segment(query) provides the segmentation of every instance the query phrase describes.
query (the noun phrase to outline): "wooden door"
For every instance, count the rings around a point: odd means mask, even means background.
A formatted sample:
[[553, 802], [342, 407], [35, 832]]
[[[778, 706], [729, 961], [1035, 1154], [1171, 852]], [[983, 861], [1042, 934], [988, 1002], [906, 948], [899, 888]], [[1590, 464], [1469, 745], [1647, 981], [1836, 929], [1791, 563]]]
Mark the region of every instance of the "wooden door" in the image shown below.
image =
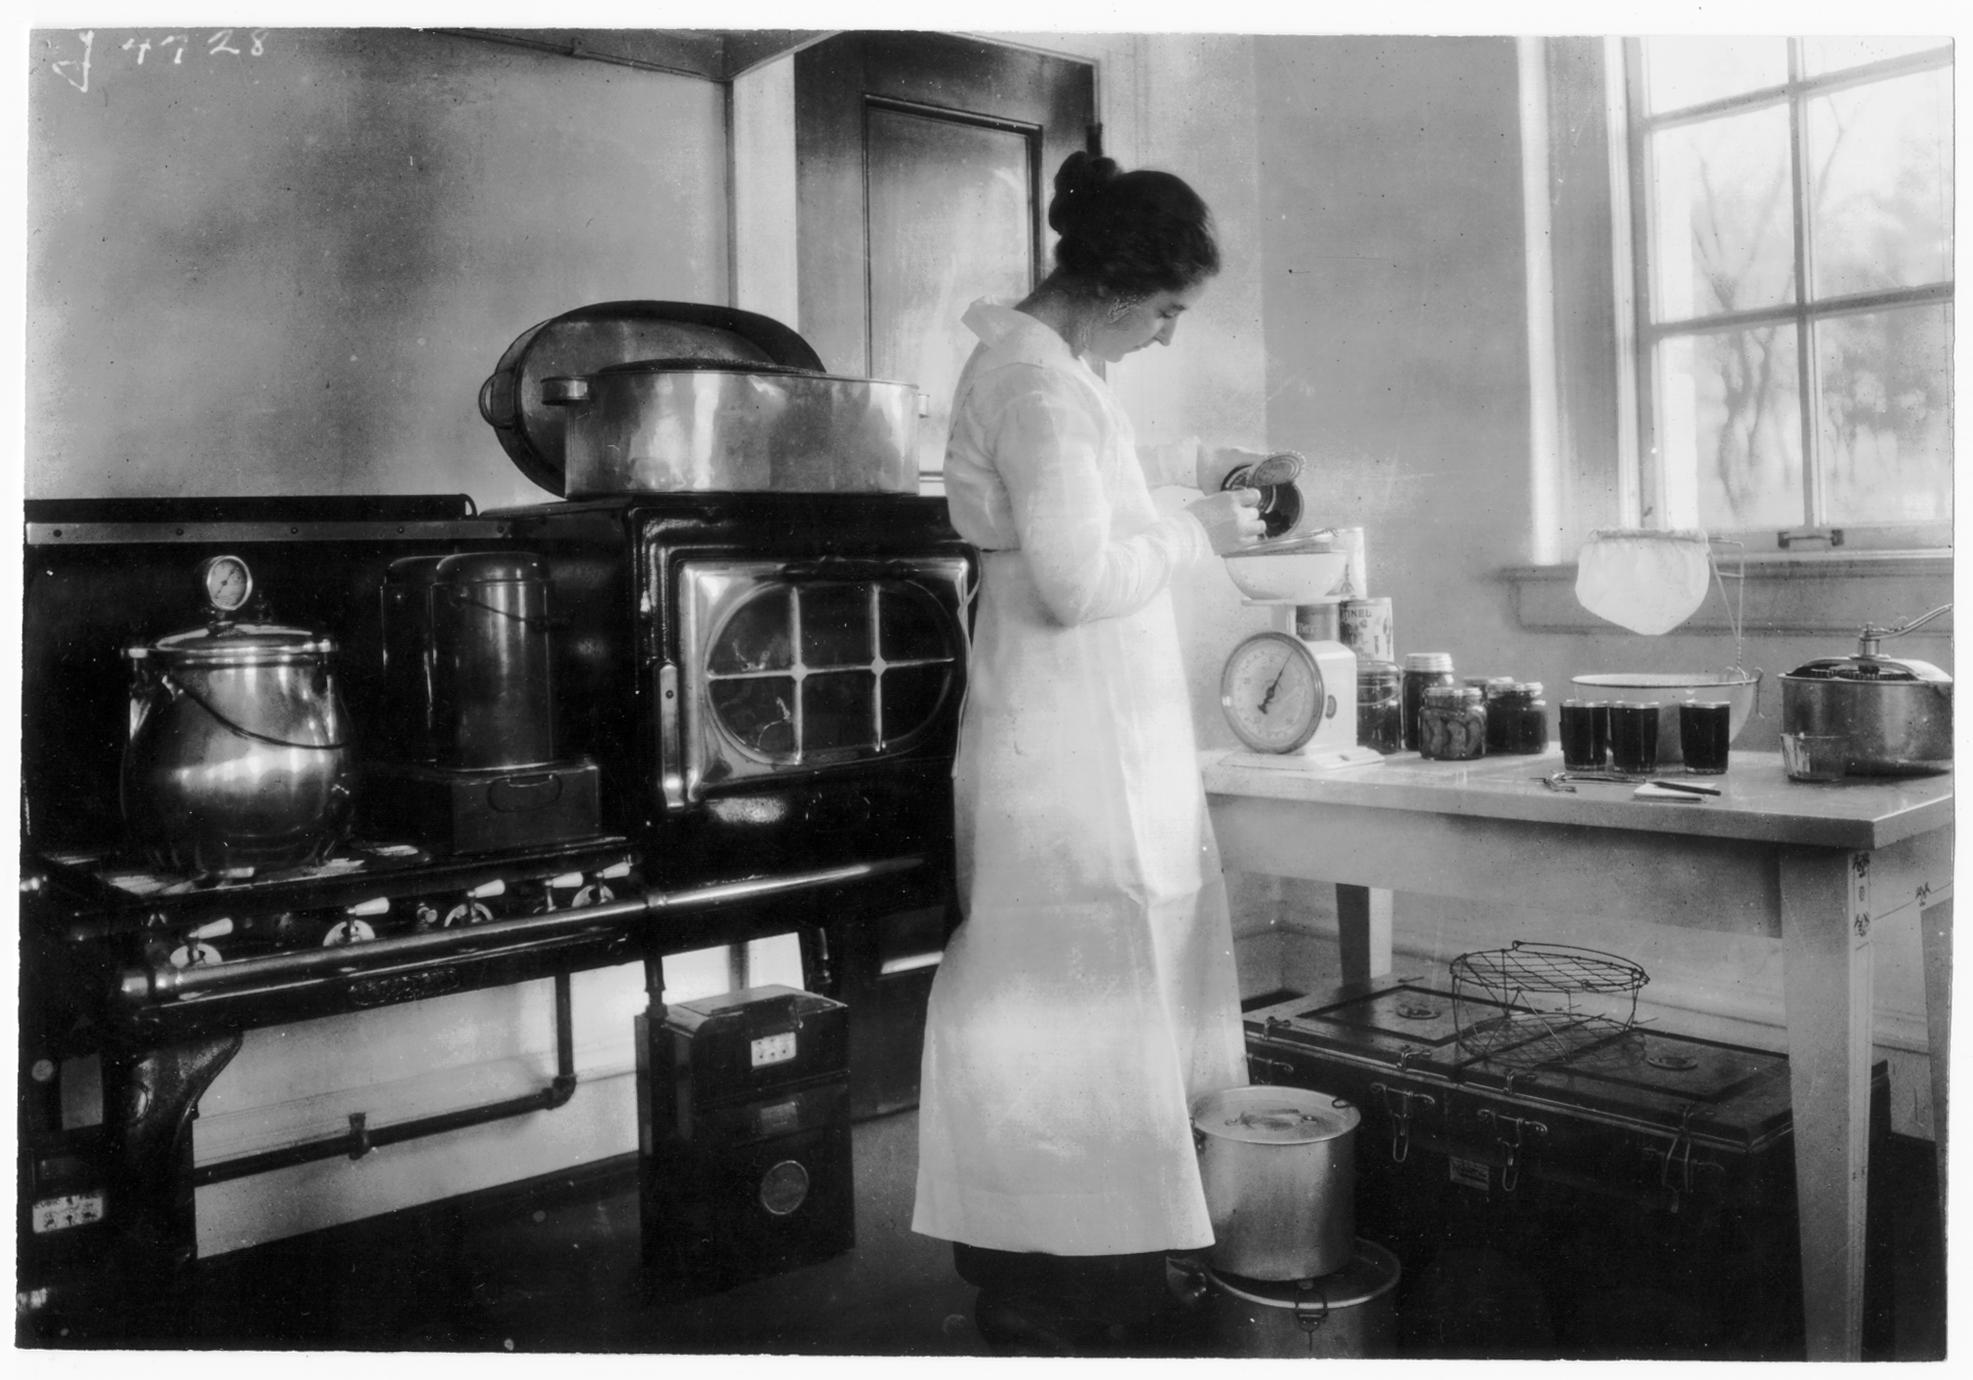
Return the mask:
[[1054, 171], [1073, 149], [1094, 144], [1094, 69], [1090, 64], [940, 33], [845, 33], [797, 53], [794, 72], [800, 328], [831, 371], [911, 382], [929, 398], [918, 441], [923, 490], [938, 493], [953, 385], [974, 341], [959, 317], [980, 296], [1022, 297], [1047, 272], [1046, 205]]

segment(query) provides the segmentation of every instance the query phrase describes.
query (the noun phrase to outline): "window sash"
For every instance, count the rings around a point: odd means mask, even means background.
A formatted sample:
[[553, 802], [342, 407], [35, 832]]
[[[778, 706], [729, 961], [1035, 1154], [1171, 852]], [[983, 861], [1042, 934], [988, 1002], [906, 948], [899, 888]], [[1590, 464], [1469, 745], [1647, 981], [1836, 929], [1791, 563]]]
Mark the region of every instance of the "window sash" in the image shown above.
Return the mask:
[[[1646, 115], [1642, 42], [1612, 39], [1612, 71], [1621, 63], [1625, 167], [1613, 170], [1612, 189], [1621, 216], [1627, 203], [1630, 245], [1616, 244], [1619, 255], [1628, 250], [1630, 313], [1634, 319], [1625, 361], [1637, 382], [1629, 416], [1636, 440], [1623, 448], [1636, 459], [1635, 517], [1641, 525], [1682, 525], [1697, 515], [1666, 512], [1672, 486], [1658, 432], [1662, 385], [1657, 375], [1659, 348], [1666, 341], [1767, 325], [1790, 325], [1795, 338], [1796, 425], [1803, 467], [1801, 524], [1787, 528], [1715, 533], [1749, 539], [1756, 551], [1771, 541], [1785, 549], [1803, 541], [1863, 548], [1950, 547], [1950, 521], [1830, 525], [1825, 516], [1820, 411], [1820, 380], [1813, 340], [1816, 324], [1863, 312], [1921, 308], [1954, 301], [1952, 281], [1814, 299], [1811, 294], [1812, 222], [1805, 160], [1806, 114], [1811, 101], [1844, 89], [1953, 66], [1951, 44], [1827, 73], [1807, 74], [1802, 39], [1788, 39], [1788, 78], [1785, 82]], [[1652, 321], [1652, 206], [1648, 159], [1654, 135], [1725, 116], [1786, 106], [1793, 237], [1793, 300], [1757, 310]]]

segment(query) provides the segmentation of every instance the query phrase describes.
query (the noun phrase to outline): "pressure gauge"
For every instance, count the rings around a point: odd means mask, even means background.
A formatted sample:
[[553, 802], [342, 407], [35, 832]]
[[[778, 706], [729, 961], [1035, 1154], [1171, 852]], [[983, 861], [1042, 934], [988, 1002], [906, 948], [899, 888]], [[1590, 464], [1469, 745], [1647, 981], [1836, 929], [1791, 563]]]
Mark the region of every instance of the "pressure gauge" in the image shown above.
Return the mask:
[[1221, 703], [1229, 724], [1241, 741], [1254, 751], [1285, 754], [1298, 751], [1315, 735], [1325, 716], [1328, 696], [1317, 660], [1304, 643], [1285, 633], [1271, 631], [1254, 634], [1236, 646], [1228, 658], [1222, 674]]
[[205, 597], [215, 612], [223, 616], [237, 613], [251, 597], [253, 583], [249, 569], [241, 558], [231, 555], [219, 555], [207, 559], [198, 567]]

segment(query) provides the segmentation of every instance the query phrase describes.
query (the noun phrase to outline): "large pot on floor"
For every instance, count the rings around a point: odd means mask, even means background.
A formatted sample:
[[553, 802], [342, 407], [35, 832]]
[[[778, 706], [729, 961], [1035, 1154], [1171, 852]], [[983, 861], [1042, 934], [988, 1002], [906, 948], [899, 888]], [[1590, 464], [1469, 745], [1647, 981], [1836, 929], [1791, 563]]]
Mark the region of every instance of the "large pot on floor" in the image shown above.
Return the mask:
[[1354, 1137], [1361, 1115], [1351, 1103], [1326, 1093], [1290, 1087], [1245, 1086], [1206, 1095], [1193, 1104], [1192, 1119], [1203, 1188], [1216, 1241], [1206, 1257], [1213, 1270], [1262, 1281], [1296, 1280], [1328, 1275], [1347, 1266], [1355, 1252], [1354, 1189]]

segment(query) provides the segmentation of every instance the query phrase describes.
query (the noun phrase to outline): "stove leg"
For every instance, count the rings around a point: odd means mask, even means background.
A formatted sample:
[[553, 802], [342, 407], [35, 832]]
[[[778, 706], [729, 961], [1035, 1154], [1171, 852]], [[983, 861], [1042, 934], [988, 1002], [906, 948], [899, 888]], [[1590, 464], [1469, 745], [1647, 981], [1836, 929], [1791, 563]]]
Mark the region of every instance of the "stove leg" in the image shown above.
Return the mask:
[[120, 1223], [108, 1276], [124, 1281], [119, 1306], [128, 1328], [149, 1335], [173, 1335], [185, 1326], [197, 1256], [192, 1124], [201, 1097], [242, 1047], [243, 1036], [236, 1032], [154, 1049], [105, 1055], [104, 1100], [111, 1169], [111, 1213]]

